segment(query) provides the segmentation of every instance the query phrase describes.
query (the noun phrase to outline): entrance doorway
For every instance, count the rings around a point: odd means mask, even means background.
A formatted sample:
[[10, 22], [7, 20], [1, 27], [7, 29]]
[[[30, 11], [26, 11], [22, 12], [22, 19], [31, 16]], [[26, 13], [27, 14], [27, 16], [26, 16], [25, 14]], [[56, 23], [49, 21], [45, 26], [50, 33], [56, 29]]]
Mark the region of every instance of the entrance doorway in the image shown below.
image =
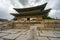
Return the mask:
[[27, 18], [27, 20], [30, 20], [30, 18]]

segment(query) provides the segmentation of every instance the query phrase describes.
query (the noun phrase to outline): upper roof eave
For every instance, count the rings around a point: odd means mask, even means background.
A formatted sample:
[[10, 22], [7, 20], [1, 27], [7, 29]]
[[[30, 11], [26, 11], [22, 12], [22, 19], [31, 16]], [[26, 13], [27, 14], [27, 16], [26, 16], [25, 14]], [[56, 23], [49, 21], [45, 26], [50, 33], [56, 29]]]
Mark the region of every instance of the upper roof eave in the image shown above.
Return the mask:
[[45, 6], [46, 8], [47, 3], [43, 3], [45, 4], [37, 6], [36, 7], [24, 8], [13, 8], [18, 12], [23, 12], [28, 11], [37, 10], [41, 10], [39, 9], [44, 10]]
[[11, 13], [11, 15], [16, 16], [28, 16], [37, 15], [41, 15], [39, 16], [43, 15], [47, 15], [48, 13], [48, 11], [49, 13], [51, 9], [46, 9], [48, 10], [45, 10], [41, 12], [35, 13], [37, 12], [33, 13], [23, 13], [19, 14]]

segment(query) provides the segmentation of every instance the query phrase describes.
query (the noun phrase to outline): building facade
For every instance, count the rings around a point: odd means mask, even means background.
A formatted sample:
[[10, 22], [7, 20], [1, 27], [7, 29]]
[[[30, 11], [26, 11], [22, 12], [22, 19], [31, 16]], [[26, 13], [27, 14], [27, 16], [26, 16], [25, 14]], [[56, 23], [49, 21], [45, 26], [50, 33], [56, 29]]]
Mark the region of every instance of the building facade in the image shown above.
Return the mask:
[[16, 20], [24, 20], [28, 21], [35, 20], [42, 20], [45, 16], [48, 17], [48, 13], [49, 13], [51, 9], [44, 10], [47, 4], [46, 2], [45, 4], [34, 7], [28, 8], [13, 8], [19, 13], [12, 13], [10, 14], [14, 16]]
[[50, 13], [51, 7], [50, 9], [46, 9], [45, 11], [45, 8], [47, 4], [48, 3], [44, 3], [44, 4], [34, 7], [26, 8], [13, 8], [19, 13], [11, 13], [11, 15], [13, 15], [15, 17], [14, 20], [19, 22], [15, 23], [15, 27], [16, 26], [15, 28], [19, 28], [24, 27], [22, 28], [27, 28], [28, 26], [28, 28], [32, 25], [36, 25], [39, 29], [39, 26], [41, 30], [41, 28], [44, 29], [51, 29], [60, 28], [60, 20], [50, 18], [49, 16], [48, 18], [49, 11]]

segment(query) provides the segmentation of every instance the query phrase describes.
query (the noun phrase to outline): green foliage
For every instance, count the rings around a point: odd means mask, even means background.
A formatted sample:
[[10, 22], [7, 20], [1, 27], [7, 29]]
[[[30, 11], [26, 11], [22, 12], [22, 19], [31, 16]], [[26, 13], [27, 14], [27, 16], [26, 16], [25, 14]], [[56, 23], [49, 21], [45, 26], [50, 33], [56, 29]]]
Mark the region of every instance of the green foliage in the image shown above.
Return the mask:
[[11, 19], [14, 20], [18, 20], [15, 18]]
[[45, 15], [44, 17], [43, 15], [43, 19], [55, 19], [50, 17], [49, 17]]

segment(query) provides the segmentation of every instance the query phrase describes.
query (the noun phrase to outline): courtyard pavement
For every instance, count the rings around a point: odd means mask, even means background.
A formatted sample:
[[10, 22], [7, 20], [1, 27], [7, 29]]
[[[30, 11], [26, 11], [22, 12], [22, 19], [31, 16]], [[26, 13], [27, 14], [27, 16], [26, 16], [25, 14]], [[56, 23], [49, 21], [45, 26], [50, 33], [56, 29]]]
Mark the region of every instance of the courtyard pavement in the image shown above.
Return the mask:
[[[32, 40], [34, 37], [31, 36], [36, 36], [35, 32], [36, 30], [35, 31], [31, 29], [31, 30], [21, 30], [21, 29], [9, 29], [9, 30], [3, 30], [3, 31], [0, 31], [0, 40]], [[36, 40], [60, 40], [60, 31], [57, 31], [57, 30], [39, 30], [39, 31], [37, 30], [37, 39]], [[32, 33], [31, 33], [32, 32]], [[35, 40], [35, 39], [34, 40]]]

